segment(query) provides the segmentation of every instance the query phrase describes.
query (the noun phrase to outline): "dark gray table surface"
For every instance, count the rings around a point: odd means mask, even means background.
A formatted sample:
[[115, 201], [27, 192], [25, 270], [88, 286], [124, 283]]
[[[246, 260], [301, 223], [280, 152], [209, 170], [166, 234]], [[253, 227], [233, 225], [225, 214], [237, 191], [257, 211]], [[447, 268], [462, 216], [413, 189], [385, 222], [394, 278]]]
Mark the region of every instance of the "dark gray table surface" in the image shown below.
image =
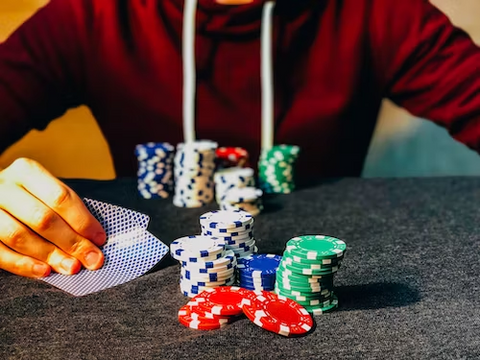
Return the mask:
[[[185, 328], [177, 322], [177, 310], [188, 301], [178, 290], [179, 269], [169, 260], [161, 263], [158, 270], [129, 283], [88, 296], [76, 298], [41, 282], [0, 272], [0, 359], [298, 359], [435, 359], [480, 358], [479, 272], [480, 266], [478, 221], [479, 217], [480, 178], [439, 178], [379, 180], [343, 179], [326, 181], [315, 187], [268, 199], [266, 212], [257, 217], [255, 232], [260, 252], [282, 254], [287, 239], [300, 234], [330, 234], [346, 240], [348, 247], [346, 258], [335, 280], [340, 306], [336, 312], [316, 317], [317, 329], [306, 337], [287, 338], [265, 331], [244, 318], [218, 331], [198, 331]], [[178, 209], [168, 201], [148, 201], [137, 198], [134, 178], [104, 182], [72, 180], [68, 182], [80, 195], [132, 208], [151, 215], [150, 231], [168, 244], [179, 236], [199, 233], [198, 216], [215, 206], [199, 209]]]

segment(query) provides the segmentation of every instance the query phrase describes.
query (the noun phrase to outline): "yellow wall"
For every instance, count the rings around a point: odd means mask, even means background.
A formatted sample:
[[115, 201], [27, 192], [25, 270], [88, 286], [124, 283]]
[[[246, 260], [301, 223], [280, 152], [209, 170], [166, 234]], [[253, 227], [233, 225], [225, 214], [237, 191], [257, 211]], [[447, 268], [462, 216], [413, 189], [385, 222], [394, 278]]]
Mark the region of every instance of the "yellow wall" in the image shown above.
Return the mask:
[[[6, 151], [0, 157], [0, 167], [5, 167], [18, 157], [27, 157], [37, 160], [58, 177], [72, 178], [110, 179], [115, 177], [113, 165], [107, 144], [90, 112], [87, 108], [83, 107], [68, 112], [64, 117], [51, 123], [44, 132], [32, 131], [21, 140]], [[0, 0], [0, 41], [4, 40], [8, 35], [37, 9], [48, 2], [48, 0]]]
[[[0, 156], [0, 167], [7, 167], [16, 157], [24, 156], [32, 158], [40, 162], [50, 170], [56, 176], [68, 178], [78, 178], [109, 179], [115, 176], [112, 162], [108, 147], [94, 119], [86, 108], [80, 108], [70, 112], [62, 118], [55, 121], [43, 132], [32, 131], [20, 141]], [[480, 0], [432, 0], [432, 2], [446, 12], [456, 24], [469, 31], [476, 41], [480, 44]], [[4, 40], [7, 36], [39, 7], [46, 4], [49, 0], [0, 0], [0, 41]], [[390, 102], [385, 103], [374, 138], [374, 143], [381, 143], [403, 132], [414, 131], [414, 123], [406, 112], [394, 107]], [[388, 1], [402, 1], [400, 0], [384, 0]]]

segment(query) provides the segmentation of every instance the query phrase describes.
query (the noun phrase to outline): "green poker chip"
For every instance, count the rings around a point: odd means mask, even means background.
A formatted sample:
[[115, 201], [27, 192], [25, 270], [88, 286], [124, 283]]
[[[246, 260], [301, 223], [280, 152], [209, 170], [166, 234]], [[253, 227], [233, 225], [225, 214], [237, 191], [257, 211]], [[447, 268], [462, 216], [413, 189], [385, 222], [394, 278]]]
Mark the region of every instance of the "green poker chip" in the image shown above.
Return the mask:
[[279, 265], [279, 269], [288, 270], [289, 270], [294, 273], [298, 274], [307, 275], [321, 275], [319, 276], [325, 275], [334, 274], [338, 271], [339, 267], [333, 267], [329, 270], [318, 270], [307, 268], [301, 268], [289, 265], [287, 265], [281, 262]]
[[334, 258], [328, 259], [306, 259], [305, 257], [292, 254], [287, 248], [284, 252], [283, 257], [285, 259], [290, 259], [294, 262], [300, 264], [306, 265], [310, 265], [314, 264], [322, 266], [335, 266], [342, 262], [344, 257], [345, 256]]
[[298, 157], [300, 150], [298, 146], [288, 145], [279, 145], [267, 150], [263, 150], [260, 156], [258, 164], [258, 171], [259, 187], [266, 193], [281, 193], [286, 194], [295, 190], [294, 177], [294, 165]]
[[304, 305], [303, 307], [310, 313], [315, 316], [320, 315], [331, 312], [332, 311], [338, 308], [338, 300], [337, 295], [333, 294], [329, 305], [327, 306], [315, 305]]
[[326, 290], [330, 290], [333, 288], [333, 284], [329, 286], [312, 285], [306, 284], [302, 284], [290, 283], [290, 282], [277, 279], [276, 283], [278, 287], [287, 291], [296, 291], [305, 293], [310, 292], [317, 293]]
[[326, 283], [333, 282], [333, 274], [332, 273], [324, 275], [311, 275], [294, 272], [291, 270], [282, 267], [278, 267], [276, 275], [278, 279], [278, 277], [286, 278], [292, 282], [311, 283]]
[[317, 263], [311, 262], [313, 263], [302, 263], [291, 260], [293, 259], [288, 257], [286, 259], [285, 255], [282, 259], [282, 262], [286, 265], [301, 269], [309, 269], [321, 271], [328, 271], [332, 269], [341, 265], [341, 261], [334, 264], [326, 265], [324, 265], [318, 262]]
[[326, 299], [330, 297], [332, 292], [332, 289], [316, 293], [301, 292], [295, 291], [290, 291], [280, 287], [275, 287], [275, 291], [280, 294], [289, 297], [293, 297], [297, 300], [301, 300], [302, 298], [311, 299]]
[[305, 235], [293, 238], [288, 241], [286, 245], [287, 251], [294, 255], [302, 257], [309, 260], [314, 260], [333, 259], [343, 257], [346, 250], [346, 245], [344, 241], [330, 236], [320, 235]]

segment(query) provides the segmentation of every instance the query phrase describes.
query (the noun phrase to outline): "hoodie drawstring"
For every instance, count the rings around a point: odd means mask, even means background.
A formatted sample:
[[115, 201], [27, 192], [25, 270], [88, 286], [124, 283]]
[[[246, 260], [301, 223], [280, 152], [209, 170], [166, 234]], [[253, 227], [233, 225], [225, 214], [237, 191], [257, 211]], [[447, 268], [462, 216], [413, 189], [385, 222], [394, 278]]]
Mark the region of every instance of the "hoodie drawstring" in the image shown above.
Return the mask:
[[[183, 124], [184, 142], [188, 143], [196, 140], [195, 123], [196, 93], [196, 72], [195, 49], [196, 23], [197, 0], [185, 0], [184, 11], [182, 43], [183, 73]], [[261, 75], [262, 97], [262, 106], [261, 115], [262, 121], [261, 130], [262, 134], [261, 139], [262, 150], [268, 150], [273, 146], [274, 138], [274, 91], [273, 68], [273, 51], [272, 47], [273, 29], [273, 12], [275, 5], [275, 1], [269, 1], [264, 4], [262, 19], [261, 38]]]

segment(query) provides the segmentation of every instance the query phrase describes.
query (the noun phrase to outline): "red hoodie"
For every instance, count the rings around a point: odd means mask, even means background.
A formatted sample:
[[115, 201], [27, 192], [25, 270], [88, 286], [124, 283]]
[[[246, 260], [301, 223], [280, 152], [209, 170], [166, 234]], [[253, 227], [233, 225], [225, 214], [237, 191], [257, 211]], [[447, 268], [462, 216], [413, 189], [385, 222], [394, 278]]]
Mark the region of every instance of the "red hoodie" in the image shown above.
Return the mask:
[[[304, 180], [323, 176], [358, 176], [362, 168], [382, 98], [388, 97], [415, 115], [430, 119], [447, 128], [453, 137], [478, 151], [480, 146], [480, 51], [465, 33], [453, 27], [445, 15], [424, 0], [277, 0], [274, 16], [273, 37], [275, 92], [275, 143], [298, 144], [302, 149], [297, 171]], [[0, 46], [0, 147], [5, 148], [33, 128], [42, 129], [53, 119], [61, 115], [70, 107], [85, 104], [90, 107], [109, 143], [118, 176], [134, 175], [137, 166], [133, 151], [135, 144], [153, 141], [182, 142], [182, 27], [183, 0], [52, 0]], [[243, 146], [256, 158], [260, 148], [261, 129], [260, 34], [263, 0], [255, 0], [253, 4], [236, 6], [216, 5], [213, 0], [199, 0], [196, 42], [197, 90], [196, 127], [198, 139], [213, 139], [223, 146]]]

